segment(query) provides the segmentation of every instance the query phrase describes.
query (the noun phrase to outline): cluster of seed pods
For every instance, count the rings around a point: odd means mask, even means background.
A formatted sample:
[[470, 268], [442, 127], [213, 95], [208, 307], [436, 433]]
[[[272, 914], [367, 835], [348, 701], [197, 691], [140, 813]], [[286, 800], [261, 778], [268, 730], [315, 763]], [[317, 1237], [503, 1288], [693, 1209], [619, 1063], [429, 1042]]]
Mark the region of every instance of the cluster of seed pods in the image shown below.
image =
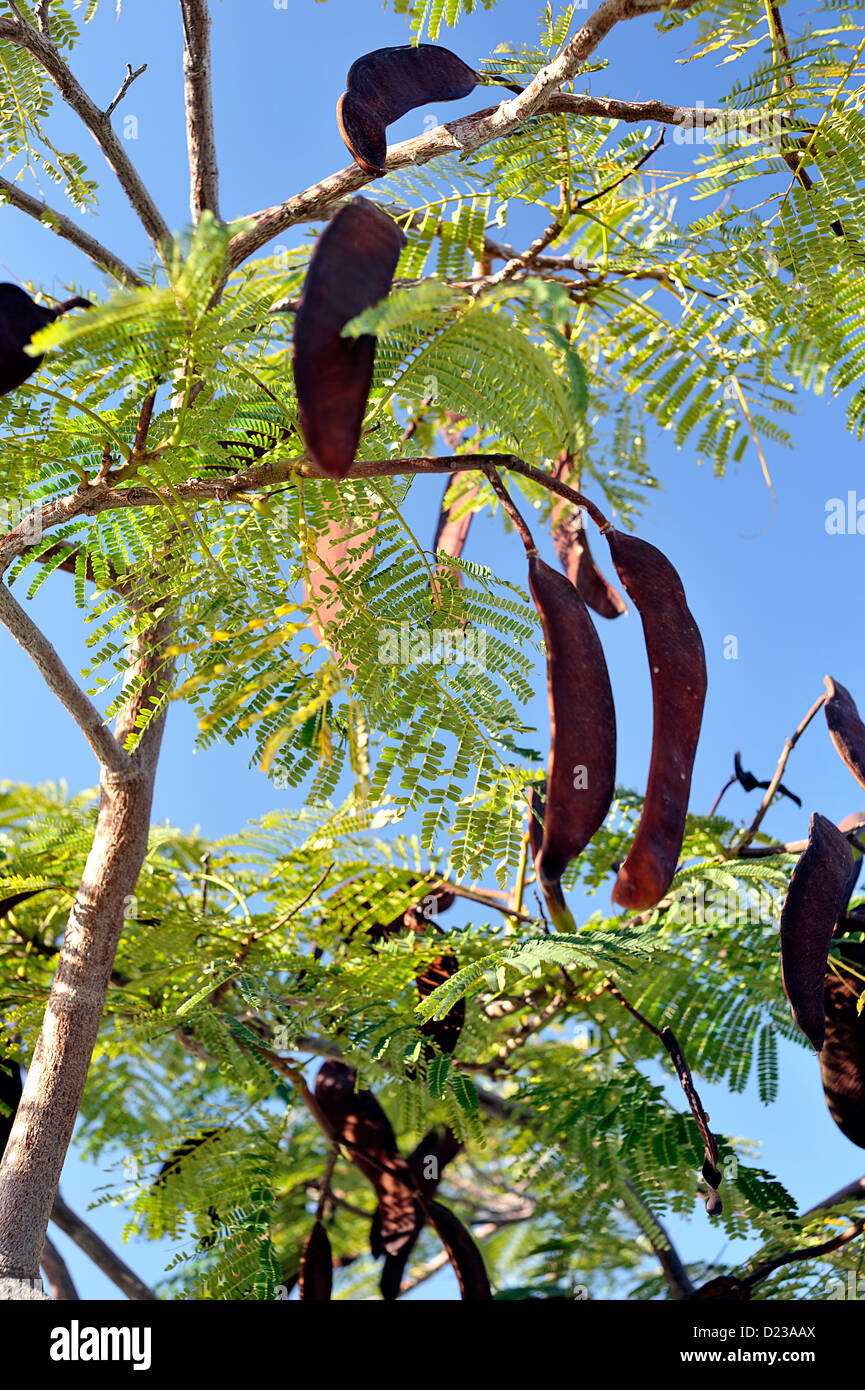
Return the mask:
[[[429, 1132], [407, 1161], [400, 1154], [390, 1122], [372, 1092], [356, 1089], [356, 1070], [342, 1062], [329, 1060], [320, 1068], [315, 1085], [315, 1100], [332, 1130], [336, 1142], [347, 1151], [353, 1163], [372, 1185], [378, 1202], [370, 1233], [371, 1254], [386, 1257], [380, 1284], [383, 1296], [388, 1302], [398, 1298], [404, 1267], [424, 1225], [428, 1222], [438, 1233], [458, 1280], [463, 1300], [484, 1302], [492, 1297], [482, 1257], [469, 1232], [452, 1212], [434, 1199], [444, 1164], [456, 1156], [461, 1144], [449, 1130]], [[300, 1280], [300, 1298], [330, 1298], [332, 1261], [329, 1241], [322, 1220], [317, 1217], [303, 1250]], [[437, 1161], [429, 1166], [436, 1175], [434, 1179], [426, 1176], [430, 1156]]]

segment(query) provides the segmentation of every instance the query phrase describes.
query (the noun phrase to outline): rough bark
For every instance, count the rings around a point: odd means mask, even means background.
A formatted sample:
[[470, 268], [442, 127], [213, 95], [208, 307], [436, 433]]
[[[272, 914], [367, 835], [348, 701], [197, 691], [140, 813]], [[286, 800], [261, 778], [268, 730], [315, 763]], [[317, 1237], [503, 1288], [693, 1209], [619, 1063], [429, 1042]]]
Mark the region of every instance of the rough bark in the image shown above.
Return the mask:
[[[132, 770], [120, 778], [102, 769], [96, 833], [70, 915], [38, 1042], [0, 1169], [0, 1279], [37, 1279], [47, 1227], [65, 1158], [84, 1091], [89, 1065], [102, 1017], [115, 952], [146, 853], [154, 785], [165, 715], [163, 710], [151, 721], [132, 757]], [[132, 643], [131, 672], [147, 678], [118, 720], [117, 737], [121, 745], [129, 739], [143, 710], [152, 707], [158, 696], [171, 620], [165, 618]]]

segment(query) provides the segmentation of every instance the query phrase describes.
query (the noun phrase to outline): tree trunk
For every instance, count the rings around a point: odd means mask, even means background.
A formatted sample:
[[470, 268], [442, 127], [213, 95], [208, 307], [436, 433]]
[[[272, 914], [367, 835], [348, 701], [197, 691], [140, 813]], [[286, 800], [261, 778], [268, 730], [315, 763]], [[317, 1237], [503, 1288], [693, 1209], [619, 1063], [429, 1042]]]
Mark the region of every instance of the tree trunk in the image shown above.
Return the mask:
[[[121, 778], [102, 770], [96, 833], [69, 918], [40, 1034], [0, 1169], [0, 1279], [38, 1279], [44, 1240], [68, 1146], [72, 1136], [105, 1003], [112, 966], [125, 919], [147, 851], [153, 791], [165, 718], [164, 710], [149, 724], [133, 756], [133, 771]], [[118, 718], [116, 737], [122, 745], [131, 735], [142, 712], [154, 704], [169, 664], [164, 651], [172, 626], [165, 617], [132, 642], [130, 676], [145, 678], [143, 685]], [[6, 1299], [19, 1296], [7, 1290]]]

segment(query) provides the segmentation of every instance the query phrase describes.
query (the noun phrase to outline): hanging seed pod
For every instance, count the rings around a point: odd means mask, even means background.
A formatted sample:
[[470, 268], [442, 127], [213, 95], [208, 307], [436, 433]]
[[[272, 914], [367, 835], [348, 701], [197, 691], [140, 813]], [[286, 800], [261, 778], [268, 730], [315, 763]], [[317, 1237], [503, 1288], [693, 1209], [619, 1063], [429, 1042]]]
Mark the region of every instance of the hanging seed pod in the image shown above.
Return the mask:
[[23, 1091], [21, 1068], [17, 1063], [6, 1060], [0, 1062], [0, 1160], [2, 1160], [3, 1154], [9, 1139]]
[[329, 1238], [326, 1230], [320, 1219], [316, 1219], [302, 1250], [299, 1278], [299, 1297], [301, 1301], [330, 1301], [332, 1293], [333, 1262]]
[[336, 478], [346, 475], [354, 461], [373, 375], [376, 341], [371, 334], [352, 339], [340, 336], [346, 323], [388, 295], [405, 237], [394, 221], [369, 201], [358, 197], [338, 211], [323, 231], [312, 255], [295, 321], [293, 348], [293, 366], [300, 421], [308, 452], [323, 471]]
[[486, 1301], [492, 1299], [491, 1289], [481, 1253], [468, 1231], [451, 1211], [437, 1202], [429, 1199], [423, 1199], [423, 1205], [428, 1219], [435, 1228], [444, 1246], [457, 1277], [462, 1299], [466, 1301]]
[[356, 1070], [340, 1062], [329, 1060], [320, 1069], [315, 1082], [315, 1098], [333, 1128], [336, 1137], [348, 1150], [354, 1164], [373, 1186], [377, 1196], [381, 1221], [381, 1245], [387, 1253], [396, 1254], [412, 1239], [416, 1224], [416, 1192], [414, 1179], [405, 1161], [399, 1153], [391, 1125], [379, 1103], [369, 1090], [355, 1091]]
[[582, 598], [571, 583], [532, 552], [529, 556], [529, 583], [542, 623], [547, 654], [548, 693], [551, 728], [551, 749], [542, 845], [535, 869], [542, 884], [547, 890], [558, 884], [567, 865], [580, 854], [607, 816], [615, 791], [616, 723], [611, 686], [601, 644]]
[[71, 309], [92, 307], [89, 301], [77, 297], [51, 308], [38, 304], [17, 285], [3, 282], [0, 286], [0, 395], [5, 395], [21, 386], [37, 369], [43, 360], [42, 356], [29, 356], [24, 350], [35, 334]]
[[827, 675], [824, 679], [827, 695], [824, 705], [824, 712], [832, 741], [841, 758], [858, 782], [865, 788], [865, 729], [854, 700], [846, 688]]
[[[581, 511], [562, 498], [557, 498], [552, 506], [553, 542], [559, 562], [568, 578], [578, 590], [589, 608], [604, 618], [613, 619], [627, 612], [627, 606], [619, 593], [604, 577], [593, 558], [585, 530]], [[572, 460], [566, 455], [558, 464], [555, 477], [561, 481], [567, 481], [573, 470]]]
[[[826, 975], [824, 996], [825, 1014], [825, 1035], [820, 1057], [821, 1076], [826, 1103], [833, 1120], [845, 1136], [859, 1147], [865, 1148], [865, 1016], [858, 1011], [858, 1000], [865, 987], [865, 944], [851, 942], [842, 943], [841, 976], [831, 971]], [[843, 968], [845, 964], [856, 970], [855, 976]], [[865, 920], [859, 926], [865, 930]]]
[[680, 577], [668, 559], [654, 545], [611, 528], [605, 531], [615, 569], [641, 617], [651, 676], [654, 713], [652, 752], [643, 812], [631, 849], [618, 874], [612, 895], [613, 902], [632, 911], [640, 911], [655, 905], [669, 889], [681, 852], [693, 769], [707, 689], [705, 653], [697, 625], [688, 607]]
[[853, 865], [853, 856], [845, 838], [833, 823], [818, 813], [811, 816], [808, 844], [793, 871], [780, 919], [780, 942], [783, 985], [796, 1023], [819, 1054], [824, 1044], [824, 986], [829, 949]]
[[[461, 998], [451, 1008], [443, 1018], [430, 1020], [420, 1026], [419, 1031], [434, 1042], [440, 1052], [450, 1054], [455, 1050], [465, 1022], [465, 999]], [[429, 997], [435, 989], [445, 983], [460, 968], [455, 955], [447, 954], [436, 957], [416, 980], [418, 992], [421, 1002]], [[435, 1055], [431, 1048], [428, 1055]]]
[[454, 53], [438, 45], [420, 44], [378, 49], [358, 59], [349, 70], [345, 90], [337, 105], [337, 121], [343, 141], [360, 167], [373, 177], [386, 174], [387, 126], [414, 108], [433, 102], [456, 100], [470, 95], [481, 78]]
[[[444, 1169], [456, 1156], [462, 1147], [462, 1143], [448, 1126], [441, 1126], [429, 1130], [406, 1160], [415, 1179], [419, 1192], [425, 1197], [434, 1197], [442, 1178]], [[384, 1301], [394, 1301], [398, 1298], [405, 1269], [418, 1237], [426, 1221], [426, 1216], [419, 1203], [414, 1236], [397, 1255], [386, 1254], [381, 1246], [379, 1212], [374, 1215], [370, 1241], [371, 1252], [376, 1257], [385, 1253], [385, 1258], [380, 1280], [380, 1290]]]

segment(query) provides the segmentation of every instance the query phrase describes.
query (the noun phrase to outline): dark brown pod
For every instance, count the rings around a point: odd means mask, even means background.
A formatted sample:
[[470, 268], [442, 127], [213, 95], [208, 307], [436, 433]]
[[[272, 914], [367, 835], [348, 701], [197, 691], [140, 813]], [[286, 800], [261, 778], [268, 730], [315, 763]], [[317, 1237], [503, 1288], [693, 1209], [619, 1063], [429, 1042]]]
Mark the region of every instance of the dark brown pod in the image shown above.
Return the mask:
[[332, 1293], [333, 1262], [329, 1237], [322, 1222], [317, 1218], [302, 1250], [299, 1277], [299, 1297], [301, 1301], [309, 1300], [330, 1301]]
[[[623, 598], [601, 573], [591, 553], [581, 511], [562, 498], [557, 498], [552, 507], [553, 542], [559, 562], [568, 578], [578, 590], [589, 608], [606, 619], [614, 619], [628, 611]], [[558, 465], [556, 475], [557, 480], [566, 481], [573, 468], [572, 461], [566, 457]]]
[[578, 856], [603, 822], [609, 810], [615, 790], [616, 724], [612, 693], [603, 650], [585, 604], [573, 585], [532, 551], [529, 556], [529, 585], [542, 622], [547, 656], [548, 693], [551, 729], [551, 748], [543, 836], [535, 871], [546, 888], [558, 884], [568, 863]]
[[[446, 1165], [454, 1159], [462, 1147], [462, 1143], [448, 1126], [440, 1126], [429, 1130], [406, 1160], [419, 1190], [424, 1197], [433, 1197], [438, 1189]], [[384, 1301], [394, 1301], [398, 1298], [404, 1272], [414, 1246], [427, 1219], [419, 1203], [414, 1238], [404, 1246], [398, 1255], [385, 1255], [380, 1282], [380, 1290]], [[379, 1214], [376, 1210], [371, 1231], [370, 1242], [371, 1251], [374, 1257], [384, 1253], [381, 1246]]]
[[481, 1253], [468, 1231], [451, 1211], [439, 1203], [427, 1198], [422, 1201], [428, 1219], [435, 1228], [444, 1246], [457, 1277], [462, 1299], [466, 1301], [484, 1301], [492, 1299], [491, 1289]]
[[828, 695], [823, 707], [831, 738], [841, 758], [858, 782], [865, 788], [865, 729], [854, 700], [847, 689], [828, 675], [823, 680]]
[[3, 1154], [9, 1139], [23, 1090], [21, 1069], [17, 1063], [7, 1060], [0, 1062], [0, 1131], [0, 1160], [2, 1160]]
[[794, 868], [780, 917], [780, 942], [783, 985], [796, 1023], [819, 1054], [824, 1044], [824, 986], [830, 945], [853, 865], [853, 856], [845, 838], [833, 823], [818, 813], [811, 816], [808, 845]]
[[379, 1103], [369, 1090], [355, 1091], [356, 1070], [340, 1062], [329, 1060], [320, 1069], [315, 1082], [315, 1097], [340, 1142], [347, 1148], [355, 1165], [374, 1187], [378, 1201], [381, 1223], [381, 1246], [388, 1253], [396, 1255], [413, 1236], [416, 1228], [416, 1187], [410, 1169], [399, 1153], [391, 1125]]
[[373, 204], [357, 197], [338, 211], [322, 233], [312, 255], [295, 321], [293, 344], [293, 367], [300, 422], [308, 452], [321, 469], [333, 477], [344, 477], [354, 461], [373, 375], [376, 341], [372, 334], [353, 339], [340, 336], [347, 322], [388, 295], [405, 237], [394, 221]]
[[668, 890], [674, 876], [682, 846], [694, 762], [700, 732], [707, 687], [705, 653], [699, 630], [689, 609], [679, 574], [658, 548], [634, 536], [610, 528], [605, 532], [616, 571], [641, 616], [651, 675], [654, 715], [652, 750], [646, 795], [642, 815], [631, 849], [618, 874], [612, 895], [613, 902], [632, 911], [641, 911], [656, 904]]
[[[419, 1031], [426, 1037], [431, 1039], [442, 1053], [452, 1054], [456, 1048], [465, 1020], [465, 998], [455, 1003], [443, 1018], [430, 1020], [420, 1026]], [[440, 955], [428, 965], [422, 975], [418, 976], [416, 981], [419, 997], [423, 1001], [460, 969], [456, 958], [453, 954]]]
[[43, 360], [42, 356], [34, 357], [27, 355], [24, 350], [35, 334], [69, 310], [79, 307], [91, 308], [90, 302], [81, 298], [74, 298], [53, 308], [38, 304], [19, 286], [3, 282], [0, 286], [0, 395], [5, 395], [16, 389], [35, 372]]
[[831, 1116], [844, 1135], [857, 1146], [865, 1148], [865, 1019], [856, 1011], [861, 990], [865, 988], [865, 980], [841, 978], [830, 972], [825, 981], [825, 1035], [820, 1057], [821, 1075], [825, 1098]]
[[360, 167], [371, 176], [382, 176], [386, 173], [387, 126], [414, 108], [433, 102], [455, 100], [468, 96], [480, 80], [479, 75], [450, 50], [436, 45], [420, 44], [378, 49], [359, 58], [350, 68], [346, 82], [346, 90], [337, 103], [337, 120], [343, 141]]
[[750, 1293], [747, 1285], [740, 1283], [733, 1276], [719, 1276], [703, 1285], [690, 1295], [690, 1300], [739, 1301], [750, 1301]]

